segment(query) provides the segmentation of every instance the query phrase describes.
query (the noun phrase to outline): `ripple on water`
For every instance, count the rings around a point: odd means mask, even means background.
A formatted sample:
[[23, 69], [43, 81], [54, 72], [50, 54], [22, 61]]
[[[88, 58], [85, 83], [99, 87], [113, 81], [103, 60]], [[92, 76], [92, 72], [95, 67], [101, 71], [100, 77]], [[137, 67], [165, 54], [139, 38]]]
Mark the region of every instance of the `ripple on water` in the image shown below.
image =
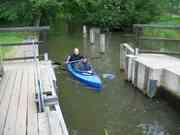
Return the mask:
[[143, 135], [171, 135], [167, 132], [166, 132], [164, 128], [160, 125], [159, 124], [158, 122], [153, 122], [155, 123], [150, 123], [140, 124], [136, 127], [143, 129], [142, 130]]

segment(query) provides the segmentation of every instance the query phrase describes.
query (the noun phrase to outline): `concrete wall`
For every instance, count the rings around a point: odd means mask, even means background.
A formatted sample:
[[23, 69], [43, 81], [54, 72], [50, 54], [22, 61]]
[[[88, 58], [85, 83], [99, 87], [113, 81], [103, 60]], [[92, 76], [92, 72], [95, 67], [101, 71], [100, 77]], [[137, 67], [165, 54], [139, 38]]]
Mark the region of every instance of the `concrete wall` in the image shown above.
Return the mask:
[[178, 96], [180, 96], [180, 77], [179, 75], [165, 69], [163, 72], [163, 77], [161, 81], [161, 86], [165, 88], [170, 92], [173, 94], [174, 94]]
[[127, 76], [127, 80], [131, 82], [136, 87], [144, 93], [150, 97], [154, 97], [156, 94], [158, 86], [159, 87], [163, 87], [168, 91], [177, 96], [180, 98], [180, 60], [174, 57], [169, 56], [165, 55], [145, 54], [140, 54], [134, 55], [134, 52], [130, 46], [126, 44], [122, 44], [120, 47], [120, 68], [124, 70]]

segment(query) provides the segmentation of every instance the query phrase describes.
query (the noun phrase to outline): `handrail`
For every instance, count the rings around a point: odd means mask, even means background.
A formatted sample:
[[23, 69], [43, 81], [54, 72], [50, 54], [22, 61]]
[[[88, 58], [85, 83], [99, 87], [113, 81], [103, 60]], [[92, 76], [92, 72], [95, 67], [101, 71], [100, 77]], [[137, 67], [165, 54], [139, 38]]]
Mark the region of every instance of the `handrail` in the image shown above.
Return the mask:
[[4, 28], [0, 28], [0, 32], [38, 32], [49, 31], [50, 27], [48, 26], [39, 26], [41, 27], [37, 26], [39, 27], [35, 26], [36, 27], [33, 26], [31, 27], [12, 27]]
[[39, 63], [39, 59], [37, 59], [37, 52], [38, 48], [37, 47], [39, 46], [35, 45], [35, 41], [33, 40], [32, 39], [33, 45], [33, 52], [35, 64], [36, 70], [36, 75], [35, 73], [36, 79], [36, 89], [38, 104], [38, 110], [39, 112], [43, 112], [44, 110], [44, 103], [43, 90], [42, 83], [40, 79], [40, 70]]
[[[9, 43], [5, 44], [7, 43], [0, 44], [0, 47], [5, 47], [18, 46], [22, 46], [33, 45], [33, 42], [22, 42], [20, 43]], [[45, 43], [42, 41], [38, 41], [34, 42], [34, 45], [38, 45], [39, 47], [39, 45]]]

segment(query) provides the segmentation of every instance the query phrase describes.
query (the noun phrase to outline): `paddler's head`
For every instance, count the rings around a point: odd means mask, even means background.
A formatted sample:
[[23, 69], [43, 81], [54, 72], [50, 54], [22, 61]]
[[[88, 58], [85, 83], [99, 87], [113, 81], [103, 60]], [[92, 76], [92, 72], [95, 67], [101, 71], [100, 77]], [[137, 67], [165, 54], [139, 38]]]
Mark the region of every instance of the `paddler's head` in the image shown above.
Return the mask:
[[80, 53], [78, 48], [74, 48], [73, 52], [75, 55], [79, 55]]

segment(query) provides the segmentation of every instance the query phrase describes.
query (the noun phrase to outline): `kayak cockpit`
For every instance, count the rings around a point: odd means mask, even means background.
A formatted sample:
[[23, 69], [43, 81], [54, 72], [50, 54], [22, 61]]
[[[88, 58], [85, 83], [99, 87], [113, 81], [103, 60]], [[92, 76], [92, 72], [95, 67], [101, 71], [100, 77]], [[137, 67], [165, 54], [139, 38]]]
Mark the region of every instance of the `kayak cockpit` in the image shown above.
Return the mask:
[[76, 63], [70, 63], [66, 65], [67, 69], [75, 79], [79, 80], [81, 83], [87, 86], [97, 90], [98, 92], [102, 87], [102, 83], [100, 77], [95, 73], [93, 69], [92, 69], [88, 71], [81, 71], [78, 67]]

